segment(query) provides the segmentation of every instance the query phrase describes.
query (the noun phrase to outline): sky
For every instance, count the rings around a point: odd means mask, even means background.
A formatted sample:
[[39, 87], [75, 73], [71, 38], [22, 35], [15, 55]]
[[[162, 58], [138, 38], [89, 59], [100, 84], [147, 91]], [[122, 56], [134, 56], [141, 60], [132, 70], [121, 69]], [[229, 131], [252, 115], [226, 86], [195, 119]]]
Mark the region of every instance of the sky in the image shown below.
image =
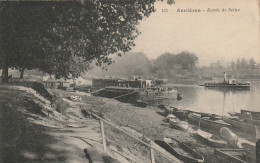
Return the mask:
[[[165, 2], [156, 2], [155, 6], [156, 12], [152, 13], [151, 16], [141, 21], [137, 28], [141, 31], [141, 33], [135, 42], [136, 46], [134, 47], [133, 52], [144, 52], [150, 59], [154, 59], [164, 53], [168, 52], [176, 54], [184, 51], [188, 51], [196, 54], [199, 58], [199, 65], [202, 66], [219, 60], [223, 60], [229, 62], [238, 58], [244, 58], [248, 60], [253, 57], [258, 64], [260, 61], [260, 52], [259, 17], [259, 6], [257, 0], [191, 0], [175, 0], [175, 5], [169, 5]], [[240, 12], [207, 12], [208, 8], [213, 9], [218, 9], [222, 11], [223, 8], [227, 9], [239, 9]], [[199, 9], [203, 12], [177, 12], [177, 9]], [[167, 9], [169, 12], [162, 12], [162, 9]]]

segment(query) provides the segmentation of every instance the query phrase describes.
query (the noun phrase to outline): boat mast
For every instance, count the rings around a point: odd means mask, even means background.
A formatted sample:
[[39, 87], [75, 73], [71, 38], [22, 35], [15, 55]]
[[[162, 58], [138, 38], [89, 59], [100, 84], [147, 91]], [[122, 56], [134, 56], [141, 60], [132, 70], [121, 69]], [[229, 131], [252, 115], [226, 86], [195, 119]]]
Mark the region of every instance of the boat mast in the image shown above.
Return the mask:
[[226, 72], [224, 72], [224, 84], [226, 81]]

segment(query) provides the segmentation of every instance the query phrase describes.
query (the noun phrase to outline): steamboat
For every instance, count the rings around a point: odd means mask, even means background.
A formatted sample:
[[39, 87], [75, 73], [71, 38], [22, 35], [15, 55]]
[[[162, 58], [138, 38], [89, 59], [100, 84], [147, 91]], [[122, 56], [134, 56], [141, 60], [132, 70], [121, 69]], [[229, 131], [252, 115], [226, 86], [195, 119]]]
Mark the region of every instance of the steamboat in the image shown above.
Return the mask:
[[224, 71], [224, 80], [223, 82], [215, 83], [217, 82], [211, 83], [204, 83], [204, 85], [199, 85], [201, 86], [205, 86], [207, 88], [216, 88], [231, 89], [250, 89], [250, 84], [249, 82], [245, 83], [240, 83], [235, 80], [237, 79], [233, 79], [227, 80], [226, 78], [226, 74]]

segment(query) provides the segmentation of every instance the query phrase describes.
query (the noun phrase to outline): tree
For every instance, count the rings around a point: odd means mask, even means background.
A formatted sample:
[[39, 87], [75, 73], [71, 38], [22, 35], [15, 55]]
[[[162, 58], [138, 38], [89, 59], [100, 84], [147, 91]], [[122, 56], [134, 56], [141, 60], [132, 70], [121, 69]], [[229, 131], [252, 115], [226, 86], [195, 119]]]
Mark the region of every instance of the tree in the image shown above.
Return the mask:
[[169, 53], [165, 53], [163, 54], [156, 58], [156, 59], [152, 65], [151, 70], [151, 72], [154, 71], [153, 73], [154, 73], [158, 76], [156, 77], [163, 78], [169, 78], [171, 73], [170, 74], [170, 70], [171, 72], [174, 64], [174, 54]]
[[248, 63], [245, 58], [242, 58], [241, 63], [241, 68], [245, 70], [247, 68], [248, 64]]
[[187, 75], [194, 72], [198, 58], [195, 54], [187, 52], [182, 52], [176, 55], [169, 53], [162, 54], [161, 56], [157, 57], [158, 58], [154, 61], [150, 70], [153, 73], [158, 74], [156, 75], [160, 78], [169, 78], [173, 77], [177, 74]]
[[[134, 45], [134, 41], [139, 33], [136, 26], [143, 17], [148, 17], [151, 13], [155, 11], [154, 6], [155, 0], [108, 1], [102, 0], [90, 0], [80, 3], [75, 1], [63, 2], [1, 2], [0, 13], [0, 42], [0, 57], [2, 68], [2, 83], [8, 82], [8, 68], [12, 67], [22, 69], [28, 69], [37, 68], [45, 72], [56, 75], [56, 77], [63, 77], [65, 78], [76, 77], [88, 68], [87, 64], [94, 60], [96, 61], [98, 66], [101, 66], [103, 62], [111, 65], [112, 61], [109, 57], [110, 54], [128, 52]], [[81, 60], [75, 64], [76, 60]]]
[[235, 69], [235, 65], [234, 61], [232, 61], [230, 67], [233, 72]]
[[241, 67], [241, 62], [239, 58], [238, 58], [236, 62], [236, 68], [238, 71]]
[[249, 63], [252, 70], [256, 69], [255, 68], [256, 63], [254, 59], [255, 58], [250, 58]]
[[195, 68], [198, 61], [198, 57], [194, 54], [189, 52], [184, 52], [186, 51], [182, 52], [179, 54], [175, 56], [175, 62], [180, 64], [182, 66], [182, 70], [183, 69], [193, 70]]

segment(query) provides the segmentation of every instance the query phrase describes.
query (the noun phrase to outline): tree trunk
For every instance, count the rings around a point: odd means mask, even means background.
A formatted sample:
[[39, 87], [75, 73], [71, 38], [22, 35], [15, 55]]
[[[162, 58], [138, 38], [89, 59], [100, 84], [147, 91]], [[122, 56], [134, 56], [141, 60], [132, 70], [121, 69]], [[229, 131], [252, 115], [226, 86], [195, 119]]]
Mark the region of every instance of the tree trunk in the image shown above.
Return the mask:
[[23, 77], [25, 69], [23, 68], [24, 69], [20, 69], [20, 79], [23, 79]]
[[8, 83], [8, 67], [6, 59], [5, 58], [3, 62], [2, 73], [2, 77], [1, 84], [5, 84]]

